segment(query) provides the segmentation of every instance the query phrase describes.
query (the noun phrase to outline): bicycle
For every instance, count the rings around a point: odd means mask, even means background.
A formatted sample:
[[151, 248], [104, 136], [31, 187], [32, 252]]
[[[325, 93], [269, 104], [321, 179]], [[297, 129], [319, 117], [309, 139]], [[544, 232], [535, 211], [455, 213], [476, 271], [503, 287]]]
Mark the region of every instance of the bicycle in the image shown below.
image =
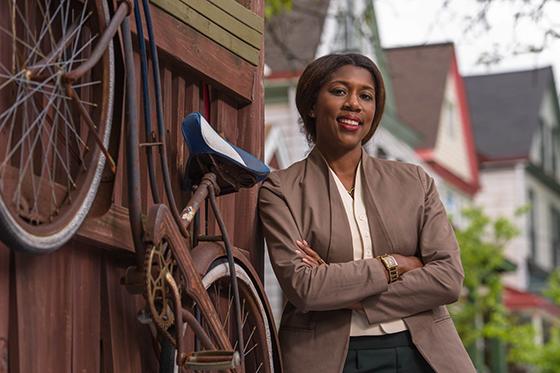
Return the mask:
[[[191, 151], [186, 177], [196, 191], [180, 214], [174, 200], [168, 171], [159, 87], [157, 55], [147, 0], [142, 3], [151, 48], [156, 95], [159, 141], [146, 141], [149, 180], [154, 204], [143, 221], [140, 198], [138, 113], [135, 100], [136, 82], [129, 14], [134, 12], [141, 55], [144, 109], [148, 108], [146, 56], [139, 0], [119, 1], [113, 10], [107, 0], [39, 0], [21, 1], [11, 0], [0, 5], [0, 18], [7, 16], [9, 27], [0, 26], [0, 44], [11, 60], [8, 67], [2, 60], [0, 67], [0, 229], [3, 241], [15, 249], [35, 253], [45, 253], [55, 250], [73, 236], [91, 207], [106, 161], [113, 173], [117, 167], [108, 150], [114, 106], [115, 74], [115, 41], [122, 43], [126, 81], [126, 162], [129, 216], [135, 251], [135, 264], [127, 270], [122, 282], [131, 292], [144, 294], [149, 312], [141, 319], [156, 328], [156, 337], [161, 344], [160, 371], [165, 372], [184, 367], [197, 370], [220, 369], [273, 372], [279, 370], [278, 345], [270, 310], [257, 275], [242, 250], [233, 247], [216, 202], [217, 196], [237, 191], [240, 187], [251, 187], [266, 175], [267, 169], [258, 160], [220, 138], [200, 114], [191, 114], [183, 122], [183, 133]], [[198, 209], [208, 198], [222, 235], [199, 234]], [[160, 201], [151, 148], [158, 148], [168, 207]], [[150, 121], [146, 121], [146, 133], [152, 133]]]

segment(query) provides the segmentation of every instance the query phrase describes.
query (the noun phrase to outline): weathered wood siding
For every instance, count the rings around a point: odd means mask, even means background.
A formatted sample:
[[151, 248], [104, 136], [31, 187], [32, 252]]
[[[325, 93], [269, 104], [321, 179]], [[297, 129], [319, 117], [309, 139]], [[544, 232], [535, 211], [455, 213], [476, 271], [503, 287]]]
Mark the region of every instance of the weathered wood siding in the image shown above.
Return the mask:
[[[142, 297], [130, 295], [120, 283], [125, 268], [132, 263], [132, 247], [126, 207], [127, 193], [123, 139], [124, 127], [120, 122], [124, 95], [121, 88], [117, 93], [114, 132], [121, 133], [120, 144], [116, 136], [111, 149], [119, 165], [116, 175], [106, 172], [92, 212], [74, 239], [58, 251], [48, 255], [34, 256], [12, 251], [0, 244], [0, 372], [23, 373], [44, 372], [157, 372], [157, 361], [148, 327], [139, 323], [135, 317], [144, 304]], [[152, 5], [157, 40], [161, 52], [160, 61], [163, 98], [171, 175], [178, 204], [184, 204], [188, 195], [180, 190], [179, 177], [185, 165], [187, 154], [179, 129], [182, 118], [191, 111], [205, 111], [204, 86], [208, 87], [211, 123], [230, 141], [263, 158], [263, 94], [262, 77], [263, 57], [260, 51], [255, 66], [158, 8]], [[218, 199], [235, 245], [248, 249], [258, 270], [262, 275], [262, 248], [256, 225], [256, 188]], [[143, 166], [141, 173], [144, 212], [151, 204], [147, 172]], [[257, 15], [263, 15], [263, 0], [239, 1]], [[117, 67], [117, 77], [123, 79], [122, 65]], [[146, 155], [142, 151], [141, 164], [146, 165]], [[155, 124], [155, 100], [152, 111]], [[144, 123], [140, 122], [142, 137]], [[142, 98], [138, 95], [139, 106]]]

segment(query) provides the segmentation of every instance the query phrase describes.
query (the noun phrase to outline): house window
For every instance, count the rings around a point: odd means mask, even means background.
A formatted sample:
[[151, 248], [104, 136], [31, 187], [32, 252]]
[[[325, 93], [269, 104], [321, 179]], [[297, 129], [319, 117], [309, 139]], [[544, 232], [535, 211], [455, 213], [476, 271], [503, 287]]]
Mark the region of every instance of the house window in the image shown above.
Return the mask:
[[545, 173], [554, 175], [556, 166], [554, 150], [554, 133], [546, 124], [542, 118], [539, 118], [540, 145], [540, 154], [541, 168]]
[[536, 258], [536, 201], [535, 196], [533, 190], [528, 190], [528, 198], [530, 207], [529, 216], [529, 231], [530, 249], [530, 253], [531, 257], [535, 262]]
[[446, 99], [444, 105], [444, 125], [447, 129], [448, 136], [451, 138], [455, 138], [455, 106], [452, 101]]

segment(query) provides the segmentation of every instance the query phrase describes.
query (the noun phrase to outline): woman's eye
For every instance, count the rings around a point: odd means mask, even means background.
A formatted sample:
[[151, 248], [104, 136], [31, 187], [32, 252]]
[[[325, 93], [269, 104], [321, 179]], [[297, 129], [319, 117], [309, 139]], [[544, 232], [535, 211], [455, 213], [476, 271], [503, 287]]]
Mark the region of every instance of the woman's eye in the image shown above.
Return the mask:
[[331, 93], [337, 96], [342, 96], [346, 93], [344, 89], [340, 88], [335, 88], [331, 90]]
[[361, 95], [362, 99], [368, 101], [372, 101], [374, 99], [373, 95], [372, 95], [368, 93], [365, 93]]

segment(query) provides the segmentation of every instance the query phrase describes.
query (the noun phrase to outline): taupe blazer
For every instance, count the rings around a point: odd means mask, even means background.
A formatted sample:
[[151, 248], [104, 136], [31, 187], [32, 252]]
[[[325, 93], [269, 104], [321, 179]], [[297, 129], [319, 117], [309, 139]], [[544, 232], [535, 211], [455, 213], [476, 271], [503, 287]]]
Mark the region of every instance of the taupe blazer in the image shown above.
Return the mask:
[[[397, 162], [374, 159], [362, 150], [362, 181], [374, 256], [390, 253], [419, 256], [423, 261], [425, 267], [405, 273], [399, 281], [388, 285], [382, 264], [376, 258], [354, 261], [350, 228], [337, 187], [319, 151], [315, 148], [308, 157], [284, 170], [273, 172], [260, 189], [259, 200], [260, 216], [274, 271], [288, 300], [283, 312], [279, 334], [285, 373], [334, 373], [342, 371], [349, 342], [351, 311], [343, 308], [360, 301], [370, 324], [403, 318], [419, 351], [437, 372], [467, 373], [475, 371], [445, 306], [456, 301], [461, 290], [464, 275], [457, 243], [432, 179], [418, 166]], [[296, 253], [296, 239], [305, 239], [329, 265], [307, 268]]]

